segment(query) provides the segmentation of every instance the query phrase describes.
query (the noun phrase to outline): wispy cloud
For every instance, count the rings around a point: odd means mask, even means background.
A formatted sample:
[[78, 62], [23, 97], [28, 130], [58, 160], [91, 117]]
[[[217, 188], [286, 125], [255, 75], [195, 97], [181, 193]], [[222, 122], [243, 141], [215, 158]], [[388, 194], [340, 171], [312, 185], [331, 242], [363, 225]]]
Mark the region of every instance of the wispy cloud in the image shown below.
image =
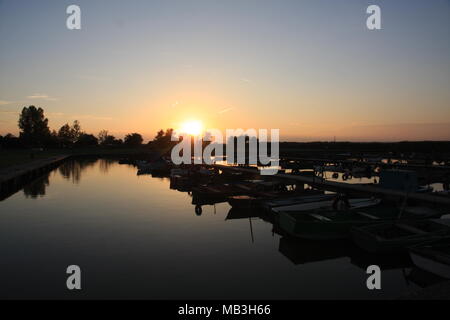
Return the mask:
[[17, 115], [21, 113], [17, 111], [1, 110], [0, 109], [0, 113], [4, 114]]
[[249, 83], [253, 83], [252, 82], [250, 79], [244, 78], [239, 79], [243, 82]]
[[227, 108], [226, 108], [222, 110], [221, 110], [217, 113], [221, 114], [225, 113], [234, 109], [233, 107], [229, 107]]
[[26, 97], [29, 99], [40, 99], [48, 101], [56, 101], [57, 99], [46, 94], [40, 93], [36, 93]]
[[14, 102], [10, 101], [0, 100], [0, 105], [8, 105]]
[[28, 96], [26, 97], [29, 99], [45, 99], [49, 97], [48, 95], [44, 94], [35, 93], [35, 94]]

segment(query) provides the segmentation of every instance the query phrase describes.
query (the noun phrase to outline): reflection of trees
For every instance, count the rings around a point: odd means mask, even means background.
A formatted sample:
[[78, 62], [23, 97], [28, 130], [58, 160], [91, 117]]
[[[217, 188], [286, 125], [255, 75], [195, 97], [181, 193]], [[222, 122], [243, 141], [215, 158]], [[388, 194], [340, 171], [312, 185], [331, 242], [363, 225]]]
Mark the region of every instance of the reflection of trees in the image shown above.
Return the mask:
[[78, 184], [81, 178], [82, 171], [88, 168], [93, 166], [97, 160], [95, 159], [81, 159], [79, 160], [70, 160], [65, 162], [61, 165], [60, 165], [58, 169], [62, 177], [68, 180], [71, 180], [73, 184]]
[[[73, 184], [78, 184], [81, 179], [82, 172], [88, 168], [93, 166], [99, 160], [99, 171], [106, 175], [109, 171], [110, 167], [115, 161], [110, 159], [78, 159], [76, 160], [69, 160], [61, 164], [58, 168], [58, 170], [62, 177], [68, 180], [71, 180]], [[46, 193], [46, 187], [49, 186], [49, 181], [50, 171], [41, 177], [27, 184], [23, 187], [23, 191], [26, 197], [36, 198], [44, 196]]]
[[109, 159], [100, 159], [99, 162], [99, 169], [101, 173], [106, 174], [109, 172], [110, 166], [116, 161]]
[[49, 177], [50, 173], [48, 173], [43, 176], [32, 182], [23, 187], [23, 191], [26, 197], [36, 198], [44, 196], [46, 193], [46, 188], [49, 184]]

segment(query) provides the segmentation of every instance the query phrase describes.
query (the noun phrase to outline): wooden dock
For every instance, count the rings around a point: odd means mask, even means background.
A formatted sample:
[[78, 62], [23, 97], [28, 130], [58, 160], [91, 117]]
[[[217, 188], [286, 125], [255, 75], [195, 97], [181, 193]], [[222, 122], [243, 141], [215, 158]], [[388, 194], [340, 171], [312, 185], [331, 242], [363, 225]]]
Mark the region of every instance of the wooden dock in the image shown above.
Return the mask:
[[[287, 179], [293, 181], [297, 181], [314, 187], [319, 189], [338, 192], [348, 192], [378, 196], [382, 196], [390, 198], [405, 199], [405, 198], [418, 201], [450, 206], [450, 198], [443, 197], [422, 193], [407, 193], [400, 191], [383, 188], [375, 186], [359, 185], [354, 185], [347, 183], [331, 181], [326, 180], [319, 177], [310, 177], [279, 173], [269, 177], [272, 177], [282, 179]], [[253, 169], [214, 164], [213, 167], [222, 170], [233, 170], [237, 172], [258, 173], [257, 168]]]
[[305, 158], [293, 157], [281, 156], [280, 160], [311, 163], [312, 162], [316, 164], [338, 164], [361, 165], [367, 165], [376, 166], [384, 168], [391, 168], [414, 169], [420, 169], [441, 170], [450, 171], [450, 166], [442, 165], [434, 165], [418, 164], [396, 163], [389, 163], [368, 161], [341, 159], [334, 159], [312, 158]]
[[36, 160], [29, 163], [14, 166], [0, 170], [0, 201], [10, 196], [22, 188], [26, 184], [41, 176], [43, 174], [53, 169], [71, 156], [68, 155], [64, 155], [43, 159]]

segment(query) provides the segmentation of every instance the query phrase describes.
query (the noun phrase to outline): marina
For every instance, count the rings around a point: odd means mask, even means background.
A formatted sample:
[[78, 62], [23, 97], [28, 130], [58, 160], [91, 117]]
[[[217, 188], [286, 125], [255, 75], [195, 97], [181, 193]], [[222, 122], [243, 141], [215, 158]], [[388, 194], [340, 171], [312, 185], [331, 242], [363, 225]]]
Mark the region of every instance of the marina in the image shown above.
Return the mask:
[[[50, 1], [0, 0], [0, 259], [0, 300], [146, 300], [145, 314], [162, 314], [164, 318], [287, 318], [310, 311], [313, 316], [328, 309], [335, 318], [340, 307], [347, 318], [351, 309], [342, 301], [326, 307], [310, 300], [349, 300], [450, 299], [450, 72], [450, 5], [448, 0], [346, 1], [317, 0], [287, 1], [230, 0], [152, 0]], [[416, 310], [399, 303], [402, 313]], [[127, 319], [136, 308], [125, 307]]]
[[[13, 220], [23, 219], [17, 209], [24, 205], [33, 205], [37, 211], [43, 204], [50, 214], [59, 208], [61, 201], [68, 201], [72, 209], [61, 213], [73, 223], [60, 229], [57, 233], [85, 233], [95, 227], [83, 223], [91, 218], [85, 214], [96, 215], [103, 222], [99, 212], [108, 212], [110, 227], [86, 236], [85, 244], [90, 248], [75, 255], [94, 272], [100, 272], [97, 262], [88, 262], [82, 256], [95, 254], [98, 259], [115, 264], [121, 259], [131, 259], [136, 254], [147, 257], [143, 246], [127, 253], [112, 249], [105, 237], [119, 232], [114, 246], [125, 248], [135, 237], [148, 238], [150, 248], [163, 241], [165, 250], [150, 249], [157, 264], [158, 271], [166, 263], [171, 263], [164, 251], [189, 259], [186, 253], [194, 256], [213, 255], [215, 259], [205, 264], [214, 269], [216, 263], [223, 263], [230, 269], [231, 257], [237, 255], [240, 265], [254, 263], [242, 258], [242, 254], [271, 265], [271, 271], [288, 267], [287, 260], [293, 266], [304, 266], [287, 273], [295, 272], [300, 282], [307, 275], [310, 282], [308, 291], [302, 292], [290, 277], [285, 292], [276, 291], [277, 297], [314, 298], [313, 279], [321, 282], [321, 297], [335, 298], [333, 286], [338, 284], [329, 278], [337, 269], [349, 263], [360, 271], [348, 274], [349, 289], [344, 296], [354, 298], [399, 298], [407, 292], [430, 286], [436, 282], [427, 282], [412, 286], [400, 285], [404, 272], [411, 272], [417, 268], [441, 282], [447, 281], [448, 260], [445, 256], [450, 237], [446, 227], [432, 231], [431, 225], [437, 221], [445, 222], [450, 213], [446, 197], [436, 196], [432, 191], [408, 198], [405, 204], [404, 192], [388, 190], [379, 187], [324, 180], [321, 176], [304, 176], [288, 173], [266, 177], [260, 176], [254, 168], [242, 168], [218, 165], [213, 167], [195, 165], [174, 167], [154, 166], [155, 171], [139, 172], [146, 163], [122, 159], [89, 157], [66, 159], [53, 170], [29, 182], [33, 189], [25, 185], [26, 201], [19, 191], [0, 203], [4, 218], [14, 225]], [[151, 286], [156, 284], [151, 272], [143, 269], [150, 261], [128, 266], [149, 282], [120, 282], [124, 290], [121, 295], [103, 290], [98, 281], [93, 279], [94, 295], [114, 297], [153, 297]], [[383, 250], [375, 249], [359, 234], [364, 230], [380, 229], [390, 225], [412, 232], [415, 236], [397, 234], [407, 238], [383, 243]], [[220, 298], [235, 296], [235, 286], [219, 281], [220, 289], [208, 290], [205, 282], [192, 270], [197, 263], [186, 266], [192, 275], [189, 281], [199, 281], [203, 284], [193, 294], [198, 297], [212, 296]], [[381, 265], [386, 289], [382, 295], [368, 292], [365, 288], [365, 269], [372, 264]], [[240, 296], [273, 298], [275, 282], [262, 289], [257, 283], [241, 279], [249, 276], [239, 268], [229, 275], [250, 285]], [[60, 252], [66, 250], [48, 242], [42, 234], [37, 238], [41, 244], [40, 255], [54, 257], [46, 248]], [[87, 211], [81, 203], [76, 204], [79, 192], [96, 194], [96, 199], [84, 204], [98, 209]], [[40, 294], [45, 297], [64, 293], [51, 286]], [[171, 277], [183, 269], [167, 265], [168, 271], [161, 278]], [[172, 291], [162, 290], [158, 280], [158, 296], [176, 298]], [[3, 229], [3, 233], [11, 242], [17, 235], [14, 226], [8, 231]], [[134, 204], [127, 208], [120, 204], [122, 196], [133, 200]], [[145, 208], [168, 208], [156, 216]], [[124, 213], [135, 222], [120, 226]], [[197, 241], [213, 242], [220, 247], [205, 247]], [[58, 190], [65, 190], [66, 198], [55, 197]], [[68, 193], [79, 185], [84, 187], [69, 197]], [[331, 281], [323, 290], [322, 276]], [[112, 201], [109, 193], [124, 194]], [[360, 195], [348, 197], [344, 195], [347, 190]], [[274, 254], [287, 257], [283, 264]], [[266, 271], [252, 267], [262, 276]], [[112, 278], [115, 272], [113, 267], [107, 274]], [[233, 254], [217, 255], [232, 249]], [[68, 237], [63, 243], [70, 246], [71, 241]], [[26, 260], [30, 263], [36, 262], [32, 256]], [[29, 193], [32, 189], [40, 190], [38, 194]], [[17, 272], [12, 269], [7, 272], [11, 276]], [[110, 183], [118, 179], [122, 182], [114, 185]], [[79, 217], [70, 212], [83, 212]], [[188, 251], [182, 254], [180, 245]], [[35, 188], [38, 183], [43, 183], [43, 187]], [[124, 192], [123, 185], [127, 185], [128, 192]], [[104, 239], [94, 244], [94, 239]], [[169, 246], [166, 241], [176, 241]], [[258, 287], [259, 295], [252, 287]], [[38, 230], [45, 230], [45, 224]], [[16, 262], [18, 257], [10, 256]], [[220, 250], [215, 254], [210, 250]], [[206, 263], [203, 258], [198, 263]]]

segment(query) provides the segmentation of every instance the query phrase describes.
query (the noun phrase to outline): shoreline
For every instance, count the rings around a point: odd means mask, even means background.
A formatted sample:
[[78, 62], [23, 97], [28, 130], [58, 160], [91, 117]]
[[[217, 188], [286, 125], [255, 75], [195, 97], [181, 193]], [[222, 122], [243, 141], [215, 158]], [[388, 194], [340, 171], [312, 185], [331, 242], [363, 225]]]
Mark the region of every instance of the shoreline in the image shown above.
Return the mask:
[[44, 173], [53, 169], [63, 162], [71, 157], [71, 155], [61, 155], [59, 156], [55, 156], [48, 158], [36, 160], [24, 164], [14, 165], [0, 170], [0, 201], [7, 198], [21, 189], [24, 184], [28, 183], [32, 180], [40, 177]]

